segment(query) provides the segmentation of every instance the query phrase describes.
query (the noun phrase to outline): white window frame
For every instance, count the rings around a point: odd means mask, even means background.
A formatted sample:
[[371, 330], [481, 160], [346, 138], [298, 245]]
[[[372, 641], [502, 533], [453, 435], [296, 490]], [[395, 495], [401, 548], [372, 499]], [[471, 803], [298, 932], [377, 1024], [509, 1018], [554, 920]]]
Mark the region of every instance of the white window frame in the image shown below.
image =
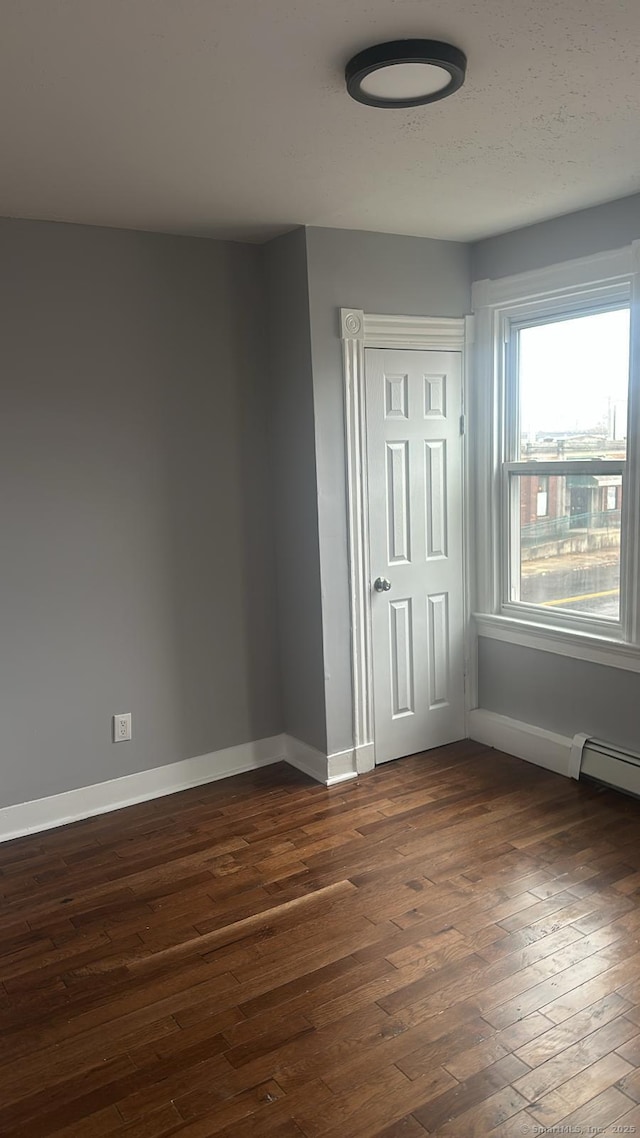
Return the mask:
[[[472, 289], [475, 318], [475, 344], [471, 389], [472, 484], [475, 490], [474, 523], [475, 572], [472, 587], [472, 603], [476, 628], [481, 635], [640, 671], [640, 241], [626, 248], [499, 280], [477, 282]], [[629, 428], [623, 478], [620, 622], [508, 600], [510, 562], [507, 489], [510, 469], [526, 473], [524, 462], [508, 462], [507, 440], [514, 436], [513, 416], [517, 414], [516, 400], [506, 398], [513, 330], [528, 321], [555, 319], [630, 304], [631, 318], [630, 349]], [[558, 473], [573, 474], [582, 466], [592, 471], [592, 463], [558, 462]], [[598, 462], [601, 474], [617, 472], [620, 462]], [[532, 463], [531, 473], [549, 473], [549, 464]]]

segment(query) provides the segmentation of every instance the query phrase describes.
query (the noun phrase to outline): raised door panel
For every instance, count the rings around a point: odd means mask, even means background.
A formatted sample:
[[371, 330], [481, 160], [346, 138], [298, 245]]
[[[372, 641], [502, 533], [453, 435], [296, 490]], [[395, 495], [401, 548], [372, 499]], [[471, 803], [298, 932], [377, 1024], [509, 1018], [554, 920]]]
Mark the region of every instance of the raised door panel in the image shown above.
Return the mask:
[[409, 562], [411, 558], [411, 536], [409, 480], [409, 444], [407, 440], [386, 442], [386, 494], [388, 551], [387, 556], [389, 565]]
[[448, 501], [447, 496], [447, 443], [445, 439], [425, 440], [425, 469], [424, 473], [425, 491], [426, 555], [427, 559], [442, 558], [447, 556]]
[[391, 601], [389, 605], [390, 626], [389, 631], [390, 677], [391, 681], [391, 709], [393, 718], [414, 714], [414, 666], [413, 643], [413, 615], [411, 598]]

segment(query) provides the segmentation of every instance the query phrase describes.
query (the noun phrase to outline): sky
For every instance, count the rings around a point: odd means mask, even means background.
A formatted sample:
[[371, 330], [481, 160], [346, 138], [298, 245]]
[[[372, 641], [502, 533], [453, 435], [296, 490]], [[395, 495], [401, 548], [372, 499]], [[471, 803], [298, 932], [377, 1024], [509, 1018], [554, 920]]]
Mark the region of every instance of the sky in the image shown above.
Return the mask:
[[609, 399], [616, 405], [617, 438], [625, 438], [629, 365], [629, 309], [620, 309], [522, 329], [520, 333], [520, 392], [521, 436], [524, 441], [533, 441], [538, 431], [551, 436], [558, 432], [585, 432], [608, 420]]

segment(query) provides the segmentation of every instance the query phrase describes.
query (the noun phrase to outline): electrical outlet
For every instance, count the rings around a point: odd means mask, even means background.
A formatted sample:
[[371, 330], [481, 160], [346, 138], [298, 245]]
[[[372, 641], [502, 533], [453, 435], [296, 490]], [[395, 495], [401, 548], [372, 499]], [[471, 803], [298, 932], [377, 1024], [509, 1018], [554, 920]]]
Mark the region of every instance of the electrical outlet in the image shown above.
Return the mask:
[[118, 714], [113, 716], [113, 742], [127, 741], [132, 739], [132, 735], [131, 712], [124, 714]]

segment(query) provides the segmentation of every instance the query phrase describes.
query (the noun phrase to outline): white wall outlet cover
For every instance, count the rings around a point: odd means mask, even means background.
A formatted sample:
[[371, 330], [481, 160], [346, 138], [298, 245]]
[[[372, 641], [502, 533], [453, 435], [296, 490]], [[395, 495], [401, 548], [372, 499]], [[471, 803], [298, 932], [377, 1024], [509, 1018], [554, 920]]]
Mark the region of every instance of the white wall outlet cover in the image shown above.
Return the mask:
[[130, 712], [125, 714], [117, 714], [113, 716], [113, 741], [116, 742], [132, 740], [132, 717]]

